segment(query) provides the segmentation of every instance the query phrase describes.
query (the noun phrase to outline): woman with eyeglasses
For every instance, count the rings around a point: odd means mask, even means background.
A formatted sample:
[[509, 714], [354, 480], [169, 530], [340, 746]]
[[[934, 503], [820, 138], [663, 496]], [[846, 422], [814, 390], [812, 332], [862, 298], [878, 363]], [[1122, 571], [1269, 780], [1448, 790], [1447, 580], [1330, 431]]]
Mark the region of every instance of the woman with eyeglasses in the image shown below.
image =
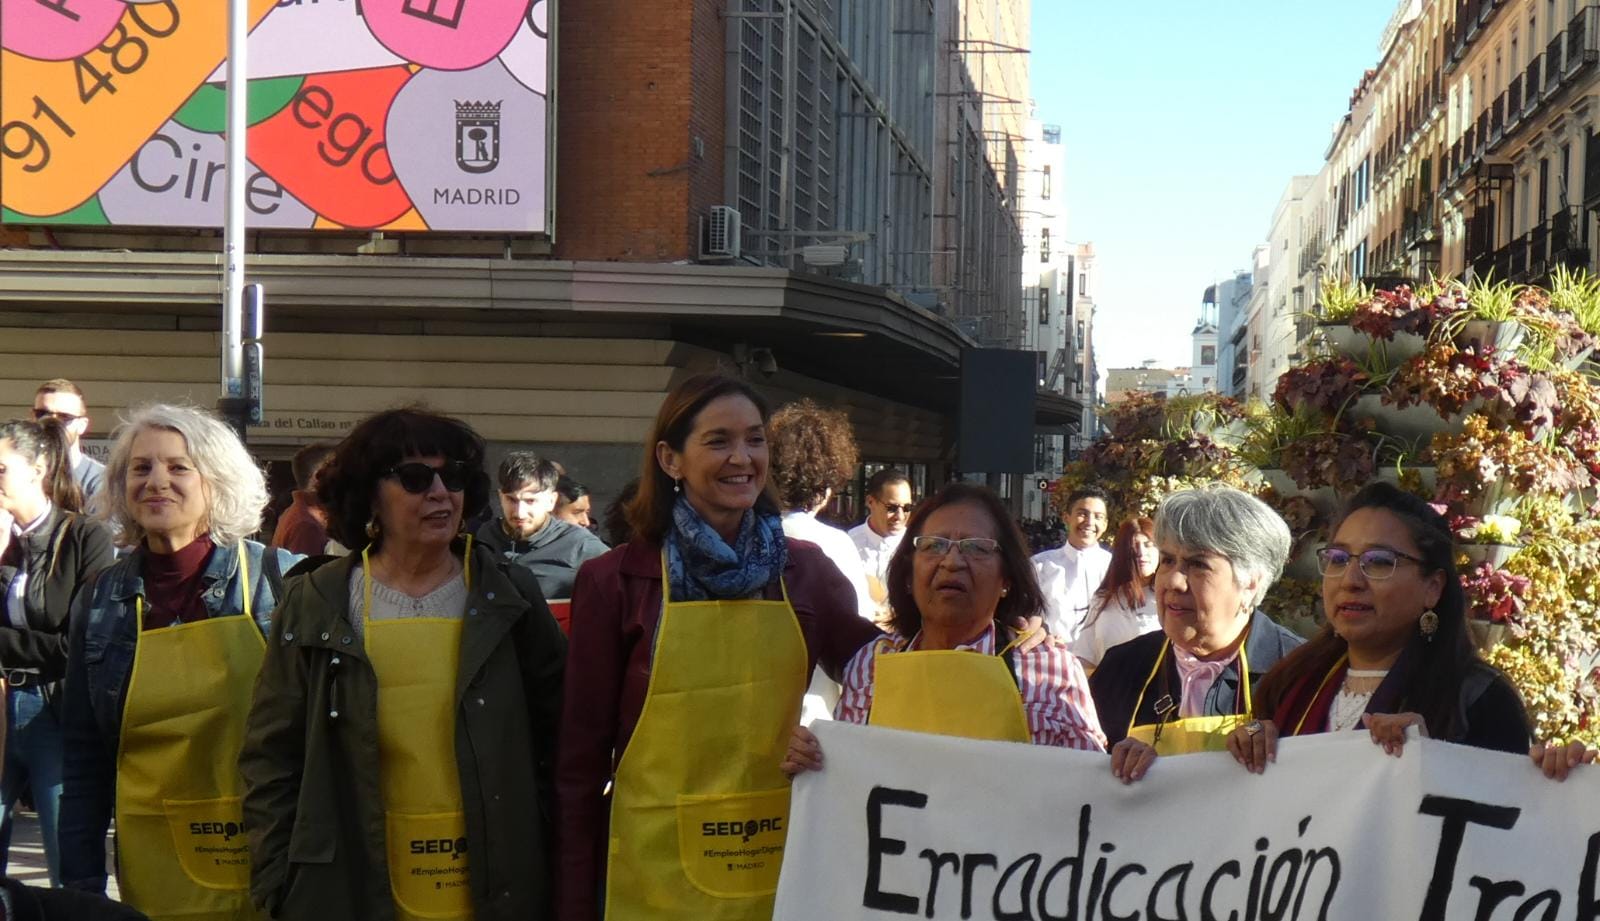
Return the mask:
[[1171, 493], [1160, 502], [1154, 521], [1158, 560], [1153, 587], [1162, 629], [1109, 649], [1089, 681], [1106, 735], [1111, 741], [1113, 775], [1128, 783], [1143, 777], [1157, 756], [1223, 749], [1231, 729], [1249, 721], [1261, 677], [1302, 640], [1272, 621], [1257, 607], [1268, 588], [1279, 577], [1292, 539], [1284, 520], [1262, 501], [1230, 486], [1216, 485]]
[[[836, 719], [861, 724], [963, 737], [1103, 751], [1104, 741], [1086, 679], [1076, 657], [1066, 647], [1047, 642], [1023, 651], [1019, 635], [1005, 623], [1042, 614], [1046, 606], [1023, 535], [994, 492], [976, 484], [952, 483], [921, 504], [909, 520], [905, 537], [888, 565], [892, 633], [863, 648], [846, 667]], [[797, 726], [783, 768], [789, 774], [822, 768], [822, 753], [814, 734]]]
[[478, 546], [461, 533], [463, 519], [484, 509], [491, 495], [482, 439], [461, 421], [412, 408], [373, 415], [354, 427], [322, 471], [317, 486], [332, 538], [361, 550], [292, 580], [278, 613], [251, 707], [239, 770], [245, 781], [244, 814], [255, 903], [279, 921], [333, 918], [516, 921], [548, 917], [548, 820], [565, 642], [531, 574]]
[[133, 548], [79, 593], [72, 610], [62, 712], [64, 767], [59, 833], [63, 883], [99, 892], [106, 887], [105, 835], [115, 816], [117, 874], [121, 898], [154, 919], [244, 919], [256, 917], [249, 900], [248, 856], [239, 834], [241, 785], [236, 768], [248, 704], [285, 571], [298, 557], [246, 539], [259, 528], [268, 497], [264, 476], [231, 428], [210, 414], [190, 407], [156, 405], [137, 410], [118, 433], [106, 471], [101, 509], [121, 545]]
[[1262, 681], [1255, 712], [1261, 719], [1239, 726], [1228, 738], [1228, 751], [1252, 772], [1262, 772], [1274, 756], [1278, 736], [1364, 730], [1390, 754], [1398, 754], [1412, 725], [1428, 737], [1518, 754], [1529, 753], [1530, 725], [1519, 695], [1505, 676], [1478, 657], [1467, 630], [1465, 596], [1456, 566], [1453, 536], [1444, 518], [1424, 501], [1383, 482], [1361, 488], [1349, 501], [1328, 545], [1318, 554], [1327, 627], [1283, 661]]
[[0, 537], [0, 663], [8, 688], [4, 697], [10, 733], [5, 736], [3, 778], [0, 782], [0, 802], [5, 821], [0, 833], [0, 875], [6, 866], [16, 801], [27, 790], [36, 809], [51, 885], [60, 885], [57, 825], [62, 784], [61, 680], [66, 672], [70, 607], [97, 573], [116, 561], [110, 533], [103, 523], [82, 515], [82, 493], [73, 476], [66, 433], [58, 421], [48, 417], [39, 422], [16, 420], [0, 424], [0, 520], [6, 523]]

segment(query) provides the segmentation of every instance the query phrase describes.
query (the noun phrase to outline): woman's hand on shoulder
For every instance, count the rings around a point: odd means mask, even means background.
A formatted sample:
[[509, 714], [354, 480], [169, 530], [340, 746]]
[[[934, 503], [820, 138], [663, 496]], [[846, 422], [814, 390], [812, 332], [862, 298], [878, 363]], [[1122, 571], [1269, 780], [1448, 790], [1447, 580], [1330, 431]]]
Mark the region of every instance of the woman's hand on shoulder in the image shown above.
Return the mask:
[[815, 735], [803, 726], [794, 726], [787, 753], [780, 767], [784, 774], [791, 779], [803, 772], [810, 770], [822, 770], [823, 760], [820, 744]]
[[1066, 643], [1051, 636], [1045, 627], [1043, 617], [1036, 614], [1026, 619], [1014, 616], [1007, 625], [1012, 628], [1022, 639], [1015, 650], [1019, 653], [1025, 653], [1047, 642], [1052, 642], [1065, 648]]
[[1420, 714], [1413, 712], [1403, 712], [1395, 714], [1384, 714], [1370, 713], [1363, 715], [1362, 724], [1367, 727], [1375, 744], [1382, 746], [1386, 754], [1400, 757], [1405, 742], [1408, 728], [1413, 726], [1417, 727], [1423, 739], [1429, 736], [1425, 720]]
[[1237, 727], [1226, 738], [1226, 750], [1251, 773], [1263, 774], [1268, 763], [1275, 762], [1279, 730], [1271, 720], [1252, 720]]
[[1529, 755], [1534, 764], [1549, 778], [1558, 782], [1564, 781], [1574, 769], [1581, 765], [1593, 763], [1600, 749], [1588, 748], [1582, 741], [1573, 741], [1565, 743], [1540, 741], [1533, 744], [1530, 748]]
[[1140, 740], [1130, 737], [1126, 737], [1112, 746], [1110, 753], [1111, 757], [1111, 769], [1114, 777], [1126, 784], [1131, 784], [1143, 778], [1158, 757], [1154, 747]]

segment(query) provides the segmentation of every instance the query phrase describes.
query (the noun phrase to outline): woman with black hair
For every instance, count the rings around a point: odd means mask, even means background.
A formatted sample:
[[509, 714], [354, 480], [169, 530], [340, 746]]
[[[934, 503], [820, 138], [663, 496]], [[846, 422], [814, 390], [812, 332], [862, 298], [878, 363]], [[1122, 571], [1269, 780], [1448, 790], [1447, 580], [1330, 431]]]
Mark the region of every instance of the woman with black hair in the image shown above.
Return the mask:
[[10, 731], [4, 743], [5, 778], [0, 784], [0, 804], [5, 820], [0, 832], [0, 875], [4, 872], [9, 849], [14, 804], [26, 789], [38, 814], [51, 885], [61, 884], [57, 824], [63, 780], [63, 741], [60, 718], [60, 680], [66, 672], [70, 606], [95, 574], [116, 561], [110, 533], [104, 524], [82, 515], [83, 495], [72, 474], [66, 433], [57, 420], [47, 417], [39, 422], [16, 420], [0, 424], [0, 509], [11, 522], [0, 535], [0, 661], [9, 691], [4, 696]]
[[1479, 658], [1468, 635], [1465, 597], [1455, 562], [1453, 537], [1444, 518], [1422, 500], [1387, 484], [1374, 482], [1351, 498], [1329, 544], [1318, 553], [1328, 625], [1315, 637], [1280, 662], [1261, 682], [1255, 713], [1262, 718], [1239, 727], [1228, 737], [1228, 750], [1251, 771], [1260, 773], [1274, 754], [1277, 736], [1364, 729], [1389, 753], [1399, 754], [1408, 728], [1415, 725], [1428, 737], [1521, 755], [1529, 751], [1530, 727], [1521, 699], [1505, 676]]
[[458, 420], [411, 408], [380, 413], [359, 424], [341, 444], [317, 481], [332, 538], [362, 550], [290, 582], [268, 643], [240, 757], [255, 902], [277, 919], [476, 919], [480, 921], [534, 921], [548, 916], [547, 825], [565, 643], [532, 575], [461, 535], [463, 517], [484, 509], [490, 494], [482, 438]]

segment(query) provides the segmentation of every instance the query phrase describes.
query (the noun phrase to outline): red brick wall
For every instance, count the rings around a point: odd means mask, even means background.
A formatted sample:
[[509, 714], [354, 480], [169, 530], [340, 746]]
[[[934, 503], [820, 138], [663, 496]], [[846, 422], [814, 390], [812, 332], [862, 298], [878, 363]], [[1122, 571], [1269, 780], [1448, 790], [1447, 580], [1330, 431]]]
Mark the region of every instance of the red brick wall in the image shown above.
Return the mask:
[[[558, 4], [556, 215], [556, 257], [566, 259], [654, 262], [694, 258], [697, 252], [696, 217], [706, 206], [721, 201], [723, 118], [723, 21], [717, 14], [722, 0], [564, 0]], [[695, 158], [693, 138], [703, 141], [704, 157]]]

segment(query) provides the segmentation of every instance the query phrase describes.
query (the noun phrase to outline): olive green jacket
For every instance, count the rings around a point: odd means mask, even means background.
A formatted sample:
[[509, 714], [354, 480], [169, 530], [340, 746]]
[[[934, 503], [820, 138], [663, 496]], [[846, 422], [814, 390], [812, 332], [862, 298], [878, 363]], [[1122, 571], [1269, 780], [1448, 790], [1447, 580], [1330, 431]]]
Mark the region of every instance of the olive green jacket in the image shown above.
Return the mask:
[[[376, 676], [350, 621], [348, 585], [355, 559], [345, 557], [289, 581], [277, 611], [251, 709], [239, 765], [246, 787], [244, 811], [252, 859], [252, 897], [272, 917], [286, 921], [339, 918], [391, 921], [395, 916], [386, 862], [385, 815], [380, 796]], [[532, 577], [478, 547], [474, 553], [457, 682], [455, 744], [465, 814], [474, 916], [479, 921], [523, 921], [550, 917], [549, 877], [552, 775], [566, 643]]]

